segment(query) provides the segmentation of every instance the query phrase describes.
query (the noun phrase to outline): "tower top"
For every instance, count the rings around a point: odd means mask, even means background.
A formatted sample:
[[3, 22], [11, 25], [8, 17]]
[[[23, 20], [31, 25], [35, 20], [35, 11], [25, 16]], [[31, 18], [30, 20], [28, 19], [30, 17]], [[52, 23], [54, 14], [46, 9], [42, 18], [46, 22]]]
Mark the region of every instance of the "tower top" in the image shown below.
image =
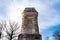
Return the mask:
[[25, 8], [24, 12], [38, 12], [34, 9], [36, 8]]
[[21, 30], [21, 34], [39, 34], [38, 24], [38, 20], [37, 22], [38, 19], [37, 16], [38, 18], [38, 14], [36, 10], [34, 9], [36, 8], [25, 8], [25, 9], [22, 14], [22, 25]]
[[18, 40], [41, 40], [41, 35], [39, 35], [39, 34], [38, 21], [38, 12], [34, 9], [36, 8], [30, 8], [32, 7], [28, 8], [24, 8], [26, 9], [22, 12], [22, 22], [20, 35], [18, 36]]

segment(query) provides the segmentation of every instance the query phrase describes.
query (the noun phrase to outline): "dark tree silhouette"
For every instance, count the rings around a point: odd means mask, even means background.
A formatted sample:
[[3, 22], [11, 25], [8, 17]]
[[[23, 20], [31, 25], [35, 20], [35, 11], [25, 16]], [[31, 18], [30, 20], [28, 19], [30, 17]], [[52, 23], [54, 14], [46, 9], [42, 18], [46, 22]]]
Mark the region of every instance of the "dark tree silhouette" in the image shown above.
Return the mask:
[[[13, 23], [9, 22], [9, 26], [6, 26], [6, 33], [7, 33], [6, 37], [10, 40], [15, 39], [13, 38], [18, 37], [19, 33], [17, 32], [16, 32], [19, 28], [19, 27], [18, 23], [14, 22]], [[8, 27], [10, 28], [7, 28]]]
[[60, 31], [58, 30], [57, 29], [54, 33], [55, 40], [60, 40]]
[[6, 21], [0, 20], [0, 40], [3, 36], [2, 37], [3, 33], [1, 32], [3, 32], [5, 27], [6, 27], [5, 22]]

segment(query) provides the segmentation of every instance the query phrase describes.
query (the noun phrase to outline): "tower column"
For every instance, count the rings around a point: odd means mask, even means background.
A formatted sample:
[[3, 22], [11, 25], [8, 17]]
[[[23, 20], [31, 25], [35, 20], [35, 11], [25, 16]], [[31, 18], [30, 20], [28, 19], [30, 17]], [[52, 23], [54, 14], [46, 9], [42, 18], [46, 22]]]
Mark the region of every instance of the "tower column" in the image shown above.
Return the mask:
[[25, 8], [25, 9], [22, 14], [22, 23], [20, 35], [18, 36], [18, 40], [41, 40], [41, 35], [39, 34], [38, 23], [38, 12], [33, 8]]

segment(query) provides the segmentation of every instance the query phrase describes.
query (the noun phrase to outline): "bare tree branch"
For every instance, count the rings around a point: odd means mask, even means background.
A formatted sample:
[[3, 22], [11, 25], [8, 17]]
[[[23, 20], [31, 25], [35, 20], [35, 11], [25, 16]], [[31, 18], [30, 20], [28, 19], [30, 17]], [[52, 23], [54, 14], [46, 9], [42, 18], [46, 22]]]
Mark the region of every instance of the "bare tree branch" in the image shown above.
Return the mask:
[[0, 20], [0, 40], [3, 36], [2, 37], [3, 33], [2, 33], [4, 30], [6, 26], [5, 22], [7, 21]]
[[[18, 37], [17, 33], [18, 35], [18, 33], [15, 32], [19, 29], [19, 27], [18, 23], [14, 22], [10, 23], [12, 22], [9, 22], [9, 27], [8, 25], [9, 29], [8, 29], [6, 25], [6, 30], [7, 36], [6, 37], [10, 40], [11, 40], [16, 37]], [[8, 32], [8, 30], [9, 30], [9, 31]]]
[[60, 31], [58, 30], [55, 31], [53, 36], [55, 37], [55, 40], [60, 40]]

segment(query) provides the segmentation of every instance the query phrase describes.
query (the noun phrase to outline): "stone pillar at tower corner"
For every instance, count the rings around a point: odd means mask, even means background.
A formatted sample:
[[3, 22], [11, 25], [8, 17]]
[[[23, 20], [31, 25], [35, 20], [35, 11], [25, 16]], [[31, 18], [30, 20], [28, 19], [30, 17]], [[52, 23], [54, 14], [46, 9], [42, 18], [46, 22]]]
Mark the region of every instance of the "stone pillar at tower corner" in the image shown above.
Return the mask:
[[41, 35], [39, 34], [38, 23], [38, 12], [34, 9], [36, 8], [25, 8], [25, 9], [22, 14], [22, 23], [20, 35], [18, 36], [18, 40], [41, 40]]

